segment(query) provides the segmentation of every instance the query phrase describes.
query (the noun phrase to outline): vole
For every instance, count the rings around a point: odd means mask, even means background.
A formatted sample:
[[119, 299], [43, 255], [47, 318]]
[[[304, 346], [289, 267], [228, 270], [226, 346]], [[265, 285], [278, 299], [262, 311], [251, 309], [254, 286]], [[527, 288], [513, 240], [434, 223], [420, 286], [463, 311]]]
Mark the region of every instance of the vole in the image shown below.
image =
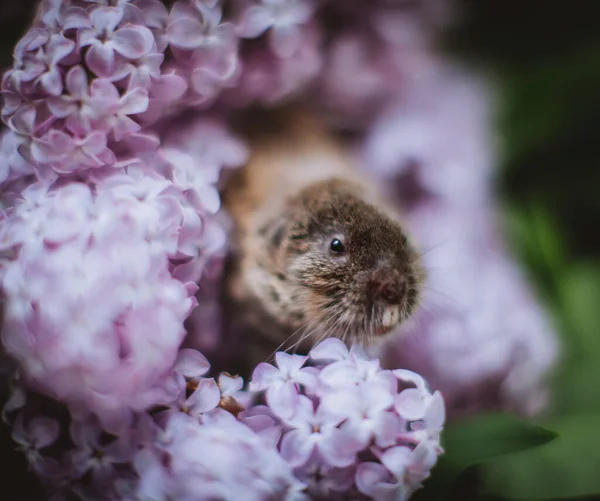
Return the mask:
[[222, 193], [224, 206], [234, 221], [234, 233], [225, 289], [227, 307], [225, 315], [230, 346], [237, 347], [238, 364], [249, 368], [273, 355], [277, 349], [291, 349], [295, 352], [305, 352], [318, 341], [328, 336], [336, 336], [347, 342], [367, 344], [383, 336], [410, 316], [418, 302], [424, 272], [416, 248], [409, 238], [397, 213], [384, 200], [373, 183], [362, 177], [344, 147], [315, 114], [297, 106], [276, 111], [264, 111], [249, 115], [237, 128], [250, 146], [250, 159], [244, 167], [233, 174]]

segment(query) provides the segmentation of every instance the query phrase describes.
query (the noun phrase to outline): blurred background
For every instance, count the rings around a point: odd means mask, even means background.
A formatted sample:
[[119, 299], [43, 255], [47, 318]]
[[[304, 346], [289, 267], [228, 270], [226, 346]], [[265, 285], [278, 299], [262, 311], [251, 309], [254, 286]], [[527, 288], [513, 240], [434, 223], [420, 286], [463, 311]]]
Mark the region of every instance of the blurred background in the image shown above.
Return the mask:
[[[557, 432], [559, 437], [543, 446], [490, 459], [467, 471], [440, 492], [430, 488], [418, 493], [420, 499], [446, 498], [491, 500], [600, 499], [600, 225], [600, 138], [600, 30], [598, 26], [597, 1], [572, 0], [568, 3], [512, 0], [460, 0], [463, 15], [460, 25], [446, 34], [446, 49], [472, 61], [500, 78], [500, 98], [497, 119], [497, 132], [502, 143], [499, 182], [503, 214], [509, 230], [510, 243], [531, 277], [539, 295], [553, 314], [563, 346], [563, 358], [552, 382], [553, 399], [550, 411], [533, 423]], [[31, 18], [35, 2], [31, 0], [0, 0], [0, 65], [3, 69], [11, 64], [13, 47]], [[18, 486], [18, 493], [10, 499], [29, 501], [36, 499], [33, 480], [25, 476], [25, 459], [15, 452], [8, 431], [3, 424], [2, 435], [3, 478]]]

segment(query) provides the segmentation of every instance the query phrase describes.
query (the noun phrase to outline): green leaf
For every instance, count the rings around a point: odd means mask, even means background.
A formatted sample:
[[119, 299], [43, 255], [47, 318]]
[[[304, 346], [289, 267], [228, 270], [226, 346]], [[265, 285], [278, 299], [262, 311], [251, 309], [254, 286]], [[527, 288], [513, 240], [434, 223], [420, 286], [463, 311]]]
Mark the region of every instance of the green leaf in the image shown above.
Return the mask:
[[486, 494], [522, 501], [534, 500], [538, 501], [564, 499], [600, 495], [600, 434], [597, 429], [600, 422], [600, 414], [585, 414], [550, 419], [547, 423], [559, 432], [558, 439], [539, 448], [521, 452], [513, 455], [491, 460], [482, 468], [483, 490]]
[[469, 418], [448, 425], [444, 432], [442, 444], [446, 452], [440, 460], [440, 469], [446, 469], [459, 473], [470, 467], [496, 456], [512, 453], [540, 446], [549, 442], [556, 438], [556, 433], [547, 429], [537, 426], [510, 414], [487, 414]]
[[445, 451], [432, 471], [432, 477], [425, 482], [425, 487], [415, 494], [413, 501], [424, 500], [440, 500], [447, 499], [451, 494], [453, 485], [466, 470], [491, 458], [540, 446], [549, 442], [556, 438], [556, 433], [527, 422], [520, 418], [507, 414], [483, 414], [448, 423], [442, 435], [442, 445]]
[[560, 286], [562, 308], [576, 338], [574, 344], [578, 345], [584, 353], [593, 353], [600, 358], [600, 336], [598, 330], [600, 323], [600, 265], [593, 263], [578, 263], [570, 268], [568, 272], [563, 275]]

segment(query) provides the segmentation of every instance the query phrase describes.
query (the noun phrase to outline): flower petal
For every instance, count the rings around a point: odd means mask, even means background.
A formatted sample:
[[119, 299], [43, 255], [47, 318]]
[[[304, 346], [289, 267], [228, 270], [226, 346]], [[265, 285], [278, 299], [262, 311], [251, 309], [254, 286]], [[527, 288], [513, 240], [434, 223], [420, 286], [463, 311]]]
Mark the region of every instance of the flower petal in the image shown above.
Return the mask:
[[47, 57], [50, 65], [54, 65], [58, 63], [74, 51], [76, 45], [73, 41], [68, 39], [61, 35], [53, 35], [50, 41], [48, 48]]
[[261, 362], [256, 367], [253, 372], [251, 380], [249, 384], [249, 390], [253, 392], [261, 391], [267, 389], [275, 380], [281, 380], [281, 375], [279, 370], [271, 364]]
[[119, 142], [120, 141], [128, 136], [141, 130], [141, 127], [138, 123], [126, 116], [121, 116], [114, 125], [112, 130], [114, 135], [115, 141]]
[[85, 59], [90, 69], [98, 76], [108, 78], [112, 76], [115, 68], [115, 56], [113, 48], [107, 44], [98, 43], [91, 46], [86, 53]]
[[409, 388], [398, 394], [395, 400], [394, 407], [400, 416], [407, 420], [419, 420], [425, 417], [430, 397], [417, 388]]
[[347, 346], [338, 338], [328, 338], [321, 342], [311, 349], [309, 355], [312, 360], [331, 360], [336, 361], [348, 359], [349, 353]]
[[277, 366], [284, 375], [289, 377], [294, 375], [306, 362], [308, 360], [308, 356], [295, 355], [294, 353], [293, 355], [283, 352], [276, 352], [275, 357]]
[[101, 78], [93, 80], [90, 86], [90, 94], [92, 98], [94, 106], [105, 111], [118, 106], [120, 100], [120, 96], [118, 91], [114, 85], [109, 80]]
[[74, 443], [81, 448], [93, 450], [99, 447], [99, 437], [101, 430], [95, 421], [73, 420], [69, 430], [70, 436]]
[[123, 17], [124, 13], [123, 9], [118, 7], [100, 7], [95, 9], [94, 9], [90, 15], [91, 20], [95, 28], [100, 31], [106, 31], [113, 32]]
[[39, 418], [32, 420], [28, 427], [29, 429], [29, 435], [32, 443], [36, 449], [41, 449], [52, 444], [57, 440], [60, 430], [58, 422], [50, 418], [43, 417]]
[[114, 33], [111, 39], [115, 50], [128, 59], [137, 59], [142, 57], [150, 52], [154, 44], [154, 37], [151, 31], [147, 28], [142, 26], [127, 25]]
[[295, 384], [291, 381], [288, 381], [282, 384], [276, 384], [268, 388], [266, 392], [266, 400], [275, 415], [282, 419], [290, 419], [294, 414], [298, 406], [299, 394]]
[[141, 113], [147, 110], [149, 102], [148, 94], [146, 90], [141, 88], [135, 88], [124, 95], [120, 101], [120, 113], [124, 115], [133, 115]]
[[204, 355], [197, 350], [186, 348], [180, 350], [174, 366], [174, 369], [179, 372], [184, 376], [190, 378], [194, 378], [199, 377], [207, 373], [210, 368], [210, 364]]
[[366, 462], [358, 465], [355, 478], [357, 488], [364, 494], [371, 496], [374, 494], [374, 485], [384, 482], [389, 481], [390, 477], [389, 473], [384, 466], [378, 463], [370, 462]]
[[40, 77], [40, 83], [42, 88], [51, 96], [55, 97], [60, 95], [63, 91], [62, 74], [58, 68], [53, 68]]
[[411, 462], [412, 451], [408, 447], [402, 446], [398, 446], [386, 450], [379, 458], [382, 463], [398, 480], [402, 479], [407, 467]]
[[259, 36], [274, 24], [274, 18], [270, 10], [261, 5], [255, 5], [248, 8], [244, 13], [237, 27], [237, 32], [240, 37], [245, 38], [256, 38]]
[[88, 95], [88, 81], [86, 73], [82, 66], [78, 65], [70, 69], [66, 75], [65, 82], [68, 90], [72, 97], [77, 98], [82, 98]]
[[194, 49], [200, 46], [205, 42], [206, 38], [203, 25], [197, 20], [192, 18], [182, 17], [171, 22], [167, 28], [167, 35], [170, 43], [174, 46], [183, 49]]
[[351, 465], [356, 459], [356, 454], [361, 450], [362, 446], [359, 440], [343, 430], [337, 428], [333, 428], [318, 441], [318, 447], [321, 454], [328, 464], [335, 467], [345, 467]]
[[215, 408], [219, 403], [221, 396], [218, 386], [214, 379], [206, 379], [204, 378], [200, 380], [197, 388], [186, 401], [186, 404], [189, 408], [191, 414], [197, 414], [207, 412]]
[[315, 446], [315, 441], [311, 436], [299, 430], [292, 430], [285, 434], [281, 441], [280, 454], [293, 468], [299, 467], [305, 464], [309, 459]]
[[271, 49], [282, 59], [286, 59], [295, 55], [299, 50], [302, 44], [302, 33], [297, 25], [291, 25], [287, 26], [279, 26], [271, 30], [269, 40]]

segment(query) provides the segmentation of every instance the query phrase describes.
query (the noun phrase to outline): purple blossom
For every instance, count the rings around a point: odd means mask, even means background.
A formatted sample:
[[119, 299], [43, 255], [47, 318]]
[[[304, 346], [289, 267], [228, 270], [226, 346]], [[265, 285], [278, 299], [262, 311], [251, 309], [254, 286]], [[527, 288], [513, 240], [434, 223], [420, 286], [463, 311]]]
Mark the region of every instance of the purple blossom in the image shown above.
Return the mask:
[[285, 424], [292, 429], [283, 436], [280, 448], [282, 457], [293, 467], [299, 467], [305, 465], [316, 449], [324, 460], [333, 467], [345, 467], [352, 464], [361, 448], [352, 435], [338, 427], [343, 418], [327, 411], [323, 406], [315, 410], [312, 401], [307, 397], [299, 395], [297, 406], [293, 417], [285, 420]]
[[46, 194], [47, 187], [31, 188], [9, 218], [1, 223], [11, 225], [9, 244], [20, 247], [19, 260], [3, 264], [3, 290], [8, 296], [3, 341], [8, 352], [19, 360], [30, 384], [72, 406], [73, 410], [88, 409], [97, 413], [105, 426], [115, 427], [126, 418], [127, 409], [138, 410], [167, 398], [160, 386], [161, 377], [172, 365], [184, 334], [183, 322], [193, 304], [184, 285], [171, 277], [167, 270], [167, 252], [177, 247], [177, 228], [169, 228], [171, 219], [163, 211], [177, 210], [177, 202], [168, 196], [162, 197], [151, 183], [134, 186], [138, 194], [146, 190], [146, 199], [127, 198], [128, 188], [109, 179], [112, 190], [106, 191], [109, 181], [102, 183], [96, 200], [85, 185], [71, 184]]
[[316, 383], [316, 370], [311, 367], [302, 367], [308, 359], [308, 356], [290, 355], [283, 352], [279, 352], [275, 355], [278, 368], [266, 363], [260, 363], [255, 370], [249, 387], [250, 391], [257, 391], [266, 390], [266, 396], [268, 404], [279, 417], [286, 418], [292, 417], [300, 404], [298, 398], [297, 385], [302, 385], [313, 388]]
[[238, 35], [247, 38], [255, 38], [269, 29], [269, 41], [270, 47], [279, 57], [286, 58], [293, 56], [299, 49], [303, 41], [300, 26], [306, 23], [310, 20], [315, 9], [314, 1], [294, 0], [261, 0], [260, 2], [247, 8], [244, 12], [238, 26]]
[[107, 146], [106, 135], [99, 131], [95, 131], [80, 139], [74, 137], [58, 130], [52, 130], [32, 145], [32, 156], [38, 162], [44, 164], [52, 164], [55, 171], [60, 174], [70, 173], [85, 168], [94, 168], [114, 164], [116, 160], [113, 152]]
[[[168, 499], [189, 500], [236, 499], [242, 491], [245, 499], [258, 501], [266, 499], [299, 500], [302, 486], [293, 476], [289, 467], [275, 451], [266, 445], [254, 432], [227, 413], [216, 413], [202, 425], [185, 414], [174, 414], [169, 420], [164, 431], [166, 440], [157, 442], [157, 450], [143, 449], [136, 458], [136, 469], [142, 480], [137, 495], [140, 500]], [[164, 467], [160, 457], [166, 455], [169, 466]]]
[[65, 125], [72, 133], [76, 134], [83, 135], [89, 132], [91, 128], [91, 120], [100, 116], [101, 110], [96, 107], [101, 103], [92, 100], [89, 91], [88, 80], [84, 68], [78, 65], [70, 69], [66, 76], [66, 88], [68, 93], [56, 97], [52, 97], [47, 100], [47, 105], [51, 113], [58, 118], [66, 119]]
[[70, 428], [70, 436], [76, 448], [68, 453], [71, 474], [73, 478], [79, 478], [90, 471], [94, 488], [108, 488], [118, 475], [115, 465], [127, 463], [132, 459], [135, 449], [135, 444], [132, 433], [128, 430], [121, 436], [107, 443], [101, 443], [102, 430], [94, 419], [83, 421], [72, 421]]
[[140, 88], [134, 88], [121, 95], [117, 89], [109, 80], [103, 79], [95, 79], [90, 86], [90, 99], [94, 108], [104, 110], [98, 125], [107, 132], [112, 131], [114, 137], [117, 142], [122, 140], [125, 136], [141, 131], [141, 126], [128, 116], [142, 113], [147, 110], [149, 101], [147, 90]]
[[75, 43], [61, 35], [52, 35], [47, 45], [44, 56], [42, 59], [45, 65], [44, 71], [36, 78], [35, 83], [40, 86], [47, 95], [53, 96], [57, 96], [61, 94], [63, 89], [63, 76], [62, 71], [58, 65], [61, 61], [72, 53], [75, 49]]
[[57, 440], [60, 430], [59, 423], [53, 419], [45, 417], [39, 417], [32, 419], [29, 423], [25, 423], [21, 413], [16, 419], [13, 426], [12, 437], [20, 446], [33, 470], [42, 475], [49, 475], [56, 474], [58, 468], [58, 464], [49, 458], [45, 458], [39, 451], [51, 445]]
[[147, 27], [127, 24], [119, 27], [125, 11], [122, 7], [100, 7], [93, 9], [90, 15], [91, 27], [80, 30], [78, 40], [80, 47], [89, 47], [86, 53], [85, 58], [87, 65], [97, 76], [114, 80], [120, 80], [124, 75], [121, 71], [115, 72], [119, 67], [117, 60], [120, 57], [131, 60], [143, 57], [150, 52], [154, 43], [154, 38], [151, 31]]
[[216, 408], [219, 404], [221, 397], [220, 391], [218, 386], [214, 379], [210, 378], [199, 378], [195, 383], [196, 387], [187, 398], [186, 395], [186, 384], [184, 378], [178, 378], [179, 392], [179, 396], [176, 401], [171, 404], [171, 408], [176, 412], [182, 412], [196, 419], [200, 418], [203, 414]]
[[[250, 406], [239, 417], [269, 443], [276, 442], [281, 455], [294, 469], [296, 476], [307, 484], [308, 493], [328, 496], [333, 492], [349, 492], [353, 488], [378, 500], [405, 499], [426, 480], [441, 451], [439, 440], [445, 417], [444, 402], [439, 392], [431, 392], [421, 377], [407, 370], [381, 370], [377, 360], [370, 360], [363, 351], [353, 346], [349, 351], [340, 340], [331, 338], [320, 343], [311, 350], [308, 357], [278, 353], [278, 368], [261, 363], [255, 370], [250, 385], [250, 391], [265, 391], [267, 405]], [[269, 392], [277, 386], [286, 388], [286, 395], [269, 399]], [[291, 411], [282, 405], [282, 401], [295, 403]], [[373, 455], [378, 461], [361, 460]], [[316, 365], [303, 367], [309, 359]], [[303, 384], [294, 384], [293, 380], [303, 379]]]

